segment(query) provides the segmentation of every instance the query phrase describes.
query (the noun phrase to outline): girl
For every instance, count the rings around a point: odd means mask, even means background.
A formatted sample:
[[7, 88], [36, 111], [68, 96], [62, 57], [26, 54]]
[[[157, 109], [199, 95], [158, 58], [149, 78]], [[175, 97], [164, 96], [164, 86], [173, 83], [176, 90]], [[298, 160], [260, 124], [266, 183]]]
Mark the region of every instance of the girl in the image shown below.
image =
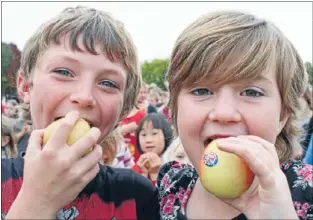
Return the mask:
[[[300, 146], [298, 140], [299, 134], [297, 117], [299, 109], [299, 101], [307, 86], [307, 78], [301, 58], [295, 48], [276, 26], [271, 23], [248, 14], [237, 12], [217, 12], [201, 17], [185, 29], [176, 41], [167, 75], [169, 84], [172, 118], [187, 154], [194, 167], [173, 162], [168, 163], [161, 167], [157, 182], [159, 193], [161, 219], [307, 219], [313, 217], [312, 174], [312, 167], [299, 161], [293, 160]], [[217, 145], [220, 150], [235, 154], [242, 158], [255, 174], [254, 184], [244, 193], [235, 199], [218, 198], [203, 187], [199, 177], [201, 156], [207, 144], [217, 138]]]
[[139, 173], [143, 176], [148, 178], [155, 184], [160, 166], [162, 165], [162, 161], [161, 156], [169, 146], [172, 140], [172, 131], [170, 126], [164, 116], [158, 113], [151, 113], [146, 116], [141, 122], [138, 127], [137, 132], [137, 148], [141, 155], [138, 160], [137, 164], [132, 167], [133, 170]]
[[182, 145], [181, 141], [179, 137], [176, 137], [171, 144], [164, 154], [162, 156], [164, 164], [165, 163], [172, 161], [176, 161], [180, 163], [189, 164], [190, 164], [190, 161]]

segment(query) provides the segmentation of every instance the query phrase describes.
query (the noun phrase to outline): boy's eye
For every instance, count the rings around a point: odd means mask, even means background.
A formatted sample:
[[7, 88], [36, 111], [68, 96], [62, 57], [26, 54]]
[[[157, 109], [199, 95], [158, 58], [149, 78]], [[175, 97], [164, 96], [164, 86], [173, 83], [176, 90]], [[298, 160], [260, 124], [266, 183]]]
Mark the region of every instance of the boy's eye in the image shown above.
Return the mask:
[[214, 94], [208, 89], [204, 88], [197, 88], [199, 89], [194, 89], [192, 92], [193, 95], [198, 96], [210, 95]]
[[156, 135], [158, 134], [158, 132], [154, 132], [151, 134]]
[[141, 133], [140, 136], [146, 136], [146, 134], [145, 133]]
[[60, 75], [65, 76], [72, 76], [69, 70], [65, 69], [56, 69], [58, 70], [54, 70], [54, 72]]
[[240, 93], [240, 95], [254, 97], [260, 97], [265, 95], [259, 91], [255, 89], [248, 89]]
[[118, 88], [115, 83], [114, 83], [110, 81], [105, 80], [105, 81], [100, 82], [101, 85], [105, 87], [114, 88]]

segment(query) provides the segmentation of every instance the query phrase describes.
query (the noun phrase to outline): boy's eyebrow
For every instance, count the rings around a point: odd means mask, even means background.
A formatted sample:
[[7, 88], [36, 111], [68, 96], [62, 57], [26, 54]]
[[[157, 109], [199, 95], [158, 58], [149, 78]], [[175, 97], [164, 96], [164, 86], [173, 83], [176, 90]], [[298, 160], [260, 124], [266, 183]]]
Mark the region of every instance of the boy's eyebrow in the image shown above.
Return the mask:
[[[75, 63], [79, 63], [79, 61], [78, 60], [74, 58], [69, 56], [59, 55], [57, 56], [51, 57], [49, 65], [50, 67], [51, 63], [55, 63], [55, 62], [64, 60], [66, 61]], [[104, 68], [103, 66], [99, 72], [108, 74], [113, 75], [121, 75], [125, 77], [127, 76], [117, 69], [113, 68], [109, 68], [104, 66]]]

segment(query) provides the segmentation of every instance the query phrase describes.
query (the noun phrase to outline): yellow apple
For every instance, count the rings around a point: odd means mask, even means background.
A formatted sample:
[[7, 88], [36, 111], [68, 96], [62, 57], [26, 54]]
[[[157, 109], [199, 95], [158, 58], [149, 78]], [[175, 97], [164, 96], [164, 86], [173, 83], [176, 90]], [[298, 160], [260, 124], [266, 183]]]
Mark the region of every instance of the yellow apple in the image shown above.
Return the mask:
[[[78, 140], [82, 137], [91, 129], [89, 123], [85, 120], [82, 118], [80, 118], [75, 124], [72, 130], [68, 136], [67, 139], [67, 143], [70, 147], [72, 145]], [[44, 132], [43, 143], [44, 145], [48, 142], [51, 137], [56, 131], [59, 127], [62, 119], [60, 119], [53, 122], [46, 128]], [[93, 150], [93, 147], [91, 147], [85, 155], [89, 153]]]
[[149, 161], [144, 164], [144, 165], [146, 169], [149, 169], [150, 167], [151, 166]]
[[234, 154], [222, 151], [217, 147], [216, 141], [212, 141], [206, 148], [202, 156], [200, 164], [200, 179], [203, 186], [207, 191], [220, 198], [234, 198], [238, 197], [250, 187], [254, 179], [254, 174], [244, 161], [238, 156]]

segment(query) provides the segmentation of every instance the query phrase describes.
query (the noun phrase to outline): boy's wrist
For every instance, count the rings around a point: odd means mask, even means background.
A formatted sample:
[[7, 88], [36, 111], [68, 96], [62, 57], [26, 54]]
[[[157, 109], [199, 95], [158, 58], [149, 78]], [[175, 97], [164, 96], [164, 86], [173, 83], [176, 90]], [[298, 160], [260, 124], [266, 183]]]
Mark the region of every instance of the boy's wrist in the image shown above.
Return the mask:
[[57, 214], [58, 210], [54, 210], [50, 205], [42, 203], [43, 202], [33, 198], [29, 197], [22, 188], [21, 188], [20, 192], [19, 192], [6, 217], [8, 219], [39, 219], [37, 218], [44, 219], [55, 219]]

